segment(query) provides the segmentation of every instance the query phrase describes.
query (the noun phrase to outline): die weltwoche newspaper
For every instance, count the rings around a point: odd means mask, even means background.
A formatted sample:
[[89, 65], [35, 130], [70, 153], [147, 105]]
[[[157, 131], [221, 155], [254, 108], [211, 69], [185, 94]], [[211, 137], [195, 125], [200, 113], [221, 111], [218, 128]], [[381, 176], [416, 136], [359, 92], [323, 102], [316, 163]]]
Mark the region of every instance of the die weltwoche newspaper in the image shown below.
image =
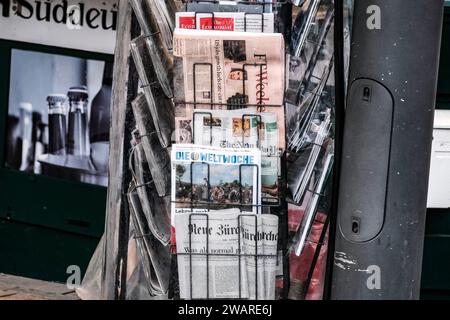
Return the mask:
[[277, 264], [278, 217], [273, 215], [242, 214], [239, 209], [224, 209], [201, 214], [190, 214], [186, 213], [178, 214], [175, 218], [176, 235], [178, 243], [177, 248], [177, 254], [180, 290], [181, 299], [232, 298], [271, 300], [275, 299], [275, 284]]
[[171, 206], [172, 236], [171, 243], [175, 246], [174, 231], [174, 223], [176, 215], [185, 212], [206, 212], [210, 210], [236, 207], [245, 212], [260, 213], [261, 193], [260, 175], [261, 171], [261, 151], [257, 149], [225, 149], [207, 146], [174, 144], [171, 153], [171, 198], [172, 202]]

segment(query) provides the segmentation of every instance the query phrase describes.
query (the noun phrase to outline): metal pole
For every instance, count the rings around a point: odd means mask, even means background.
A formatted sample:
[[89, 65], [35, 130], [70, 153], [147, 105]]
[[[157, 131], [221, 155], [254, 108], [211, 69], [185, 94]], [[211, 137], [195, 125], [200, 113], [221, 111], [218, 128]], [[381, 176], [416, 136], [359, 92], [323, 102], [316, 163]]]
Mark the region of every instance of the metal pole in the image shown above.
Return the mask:
[[355, 0], [349, 83], [345, 121], [337, 211], [337, 221], [331, 294], [331, 299], [418, 299], [420, 295], [420, 285], [428, 180], [438, 68], [443, 12], [443, 0]]

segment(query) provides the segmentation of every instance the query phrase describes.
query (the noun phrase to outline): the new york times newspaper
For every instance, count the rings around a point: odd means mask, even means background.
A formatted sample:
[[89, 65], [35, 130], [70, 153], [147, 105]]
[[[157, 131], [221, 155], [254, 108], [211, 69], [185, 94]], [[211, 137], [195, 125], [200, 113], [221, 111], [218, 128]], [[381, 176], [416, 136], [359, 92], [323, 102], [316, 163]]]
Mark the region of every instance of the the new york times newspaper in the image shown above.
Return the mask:
[[[270, 196], [276, 201], [278, 193], [278, 177], [280, 173], [279, 142], [279, 134], [277, 118], [277, 114], [270, 112], [258, 113], [255, 107], [227, 111], [198, 109], [193, 111], [192, 140], [194, 144], [215, 146], [223, 148], [259, 148], [262, 153], [261, 181], [262, 189], [262, 198], [264, 204]], [[190, 130], [180, 130], [180, 133], [186, 134]]]
[[185, 213], [175, 216], [176, 237], [178, 242], [177, 246], [180, 295], [181, 299], [213, 299], [222, 298], [272, 300], [275, 296], [275, 273], [277, 262], [278, 216], [241, 213], [239, 209], [226, 209], [200, 214], [193, 214]]

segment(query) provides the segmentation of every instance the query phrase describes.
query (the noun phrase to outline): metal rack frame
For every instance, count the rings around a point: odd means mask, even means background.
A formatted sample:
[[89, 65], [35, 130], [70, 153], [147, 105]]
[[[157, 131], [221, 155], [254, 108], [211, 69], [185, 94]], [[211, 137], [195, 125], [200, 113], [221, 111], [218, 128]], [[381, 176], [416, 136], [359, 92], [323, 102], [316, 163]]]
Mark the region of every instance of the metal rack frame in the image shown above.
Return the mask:
[[[129, 48], [132, 39], [140, 35], [141, 31], [137, 20], [128, 1], [120, 1], [118, 11], [118, 24], [122, 27], [118, 29], [115, 56], [115, 65], [113, 86], [112, 107], [111, 137], [108, 198], [106, 221], [105, 261], [109, 261], [112, 263], [105, 263], [102, 273], [102, 299], [126, 299], [126, 283], [128, 232], [130, 217], [126, 192], [132, 178], [127, 167], [130, 155], [126, 150], [134, 128], [133, 123], [133, 115], [131, 104], [138, 90], [138, 77], [134, 66]], [[333, 220], [332, 214], [329, 214], [319, 242], [313, 262], [309, 271], [308, 280], [304, 286], [308, 287], [329, 225]], [[280, 228], [287, 230], [287, 203], [283, 196], [279, 205], [280, 223]], [[286, 165], [285, 160], [286, 154], [283, 154], [281, 182], [280, 186], [282, 195], [286, 193]], [[268, 4], [277, 6], [289, 3], [288, 1], [267, 3], [253, 3], [246, 1], [239, 1], [239, 3], [251, 5], [261, 5], [265, 8]], [[284, 269], [285, 292], [286, 292], [289, 274], [289, 267], [285, 260]], [[287, 256], [286, 246], [287, 238], [280, 244], [283, 248], [283, 255]], [[335, 0], [337, 9], [342, 8], [339, 4], [343, 0]], [[337, 25], [341, 21], [337, 14], [336, 19]], [[208, 1], [219, 3], [219, 0]], [[337, 121], [343, 121], [340, 117]], [[143, 237], [147, 235], [136, 235]]]

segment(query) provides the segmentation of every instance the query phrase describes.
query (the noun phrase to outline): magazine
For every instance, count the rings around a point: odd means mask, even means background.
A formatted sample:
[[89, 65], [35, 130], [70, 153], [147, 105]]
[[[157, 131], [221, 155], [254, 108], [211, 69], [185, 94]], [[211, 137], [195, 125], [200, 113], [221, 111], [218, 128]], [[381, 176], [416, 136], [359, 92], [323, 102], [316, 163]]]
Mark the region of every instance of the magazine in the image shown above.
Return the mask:
[[241, 12], [221, 12], [207, 13], [185, 12], [178, 12], [176, 15], [176, 28], [187, 29], [207, 30], [226, 31], [249, 32], [257, 32], [274, 33], [274, 13], [256, 13], [252, 14]]

